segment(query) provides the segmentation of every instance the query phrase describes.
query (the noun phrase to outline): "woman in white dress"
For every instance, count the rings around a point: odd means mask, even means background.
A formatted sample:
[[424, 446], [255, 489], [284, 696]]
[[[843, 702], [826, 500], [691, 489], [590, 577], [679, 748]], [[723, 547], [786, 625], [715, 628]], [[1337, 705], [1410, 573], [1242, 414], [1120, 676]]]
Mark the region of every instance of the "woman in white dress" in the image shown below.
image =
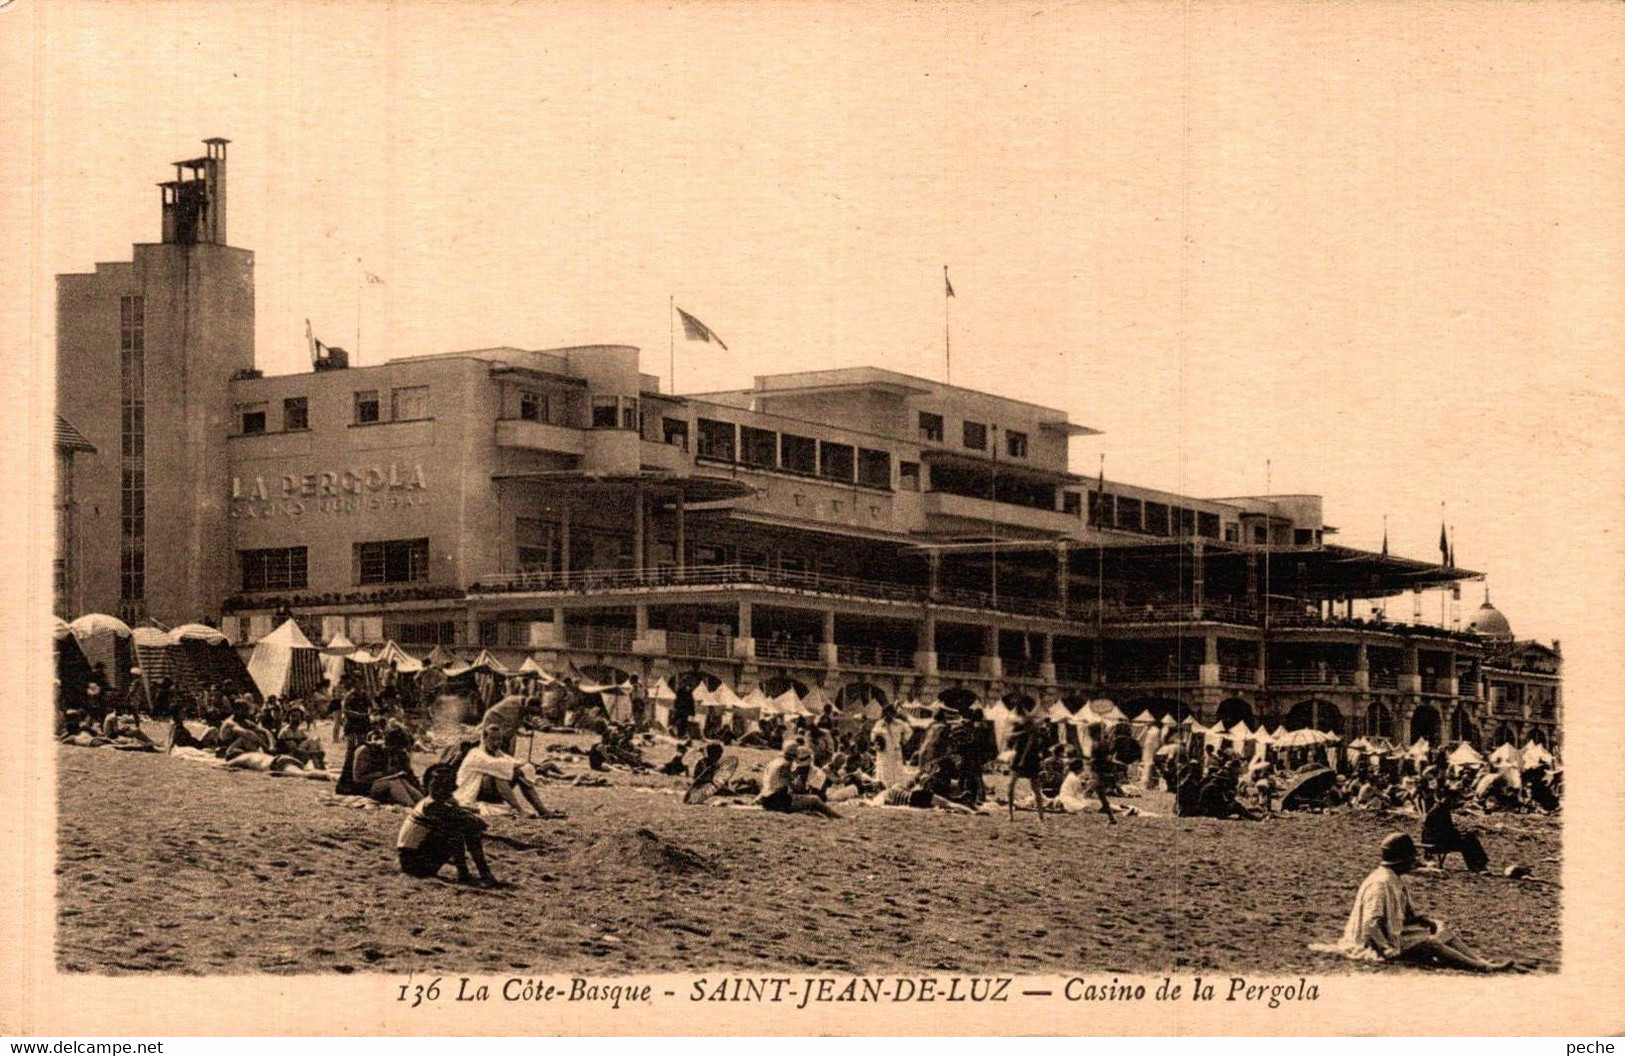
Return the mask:
[[881, 716], [871, 730], [871, 738], [874, 743], [875, 751], [877, 780], [889, 789], [903, 786], [908, 779], [903, 759], [903, 746], [909, 735], [910, 727], [898, 715], [894, 708], [887, 704], [882, 710]]

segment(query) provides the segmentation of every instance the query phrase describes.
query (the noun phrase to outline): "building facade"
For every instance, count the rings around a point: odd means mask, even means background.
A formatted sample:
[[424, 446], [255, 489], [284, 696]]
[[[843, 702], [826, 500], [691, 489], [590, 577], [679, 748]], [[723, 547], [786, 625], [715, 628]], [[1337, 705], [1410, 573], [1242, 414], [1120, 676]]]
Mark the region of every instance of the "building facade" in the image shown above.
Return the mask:
[[[252, 368], [252, 257], [224, 245], [224, 141], [212, 141], [193, 178], [165, 186], [165, 242], [136, 248], [136, 262], [60, 279], [64, 409], [103, 426], [93, 479], [99, 541], [86, 552], [86, 603], [173, 623], [209, 617], [245, 644], [270, 630], [274, 612], [292, 609], [314, 635], [535, 655], [541, 663], [682, 679], [710, 673], [737, 686], [819, 685], [835, 699], [931, 697], [954, 685], [990, 698], [1109, 695], [1123, 707], [1411, 739], [1488, 739], [1504, 718], [1491, 705], [1542, 672], [1512, 666], [1511, 651], [1491, 634], [1353, 618], [1355, 602], [1459, 583], [1479, 574], [1335, 545], [1317, 496], [1190, 497], [1071, 472], [1071, 439], [1095, 434], [1062, 411], [872, 367], [765, 375], [743, 390], [675, 396], [638, 370], [639, 350], [619, 344], [536, 350], [505, 347], [412, 357], [347, 370], [338, 356], [303, 374], [261, 378]], [[1557, 740], [1561, 703], [1554, 687], [1551, 708], [1525, 708], [1506, 734]], [[127, 578], [137, 552], [147, 580], [135, 590]]]

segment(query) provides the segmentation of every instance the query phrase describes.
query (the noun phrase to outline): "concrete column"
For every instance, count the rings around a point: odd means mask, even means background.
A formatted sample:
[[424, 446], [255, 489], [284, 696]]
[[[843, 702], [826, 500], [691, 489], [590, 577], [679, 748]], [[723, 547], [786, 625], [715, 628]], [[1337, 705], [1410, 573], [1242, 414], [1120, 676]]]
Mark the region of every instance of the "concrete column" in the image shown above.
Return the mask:
[[1204, 635], [1204, 658], [1199, 673], [1199, 681], [1204, 686], [1219, 686], [1221, 678], [1218, 643], [1218, 636], [1214, 634]]
[[571, 535], [572, 507], [567, 503], [561, 512], [560, 527], [560, 572], [568, 574], [571, 570]]
[[822, 612], [821, 641], [820, 648], [822, 659], [828, 669], [837, 667], [839, 662], [838, 649], [836, 642], [836, 615], [833, 609]]
[[1003, 678], [1002, 660], [999, 654], [999, 632], [996, 626], [989, 625], [983, 629], [982, 661], [982, 673], [989, 678]]
[[1054, 660], [1054, 635], [1050, 632], [1046, 632], [1040, 635], [1041, 646], [1039, 670], [1039, 676], [1045, 683], [1053, 685], [1057, 682], [1056, 667]]
[[936, 628], [936, 619], [934, 611], [927, 607], [918, 626], [917, 635], [917, 645], [915, 655], [916, 668], [922, 676], [931, 677], [937, 673], [937, 653], [935, 644]]
[[744, 600], [737, 602], [737, 627], [735, 639], [735, 655], [741, 659], [754, 660], [754, 640], [752, 628], [752, 602]]
[[565, 645], [565, 631], [566, 621], [565, 608], [560, 605], [555, 605], [552, 610], [553, 632], [553, 639], [556, 646], [562, 649]]
[[1354, 674], [1354, 688], [1361, 693], [1368, 692], [1370, 687], [1368, 645], [1363, 641], [1357, 647], [1356, 668]]
[[927, 555], [929, 572], [928, 589], [928, 596], [934, 599], [938, 593], [939, 589], [941, 558], [941, 552], [936, 550], [930, 550]]
[[644, 637], [649, 629], [649, 613], [647, 603], [636, 603], [635, 608], [635, 621], [636, 633], [638, 637]]
[[634, 508], [633, 527], [634, 531], [633, 550], [634, 571], [642, 572], [645, 566], [645, 544], [646, 540], [645, 517], [645, 498], [642, 484], [634, 486]]
[[1261, 690], [1265, 687], [1267, 679], [1267, 643], [1261, 638], [1257, 643], [1255, 670], [1255, 683]]
[[465, 640], [468, 645], [476, 648], [480, 646], [479, 626], [480, 622], [479, 615], [471, 609], [466, 612], [465, 621]]
[[1399, 678], [1399, 689], [1403, 692], [1414, 695], [1419, 695], [1422, 691], [1422, 678], [1420, 672], [1420, 651], [1416, 646], [1412, 645], [1406, 648], [1402, 655], [1402, 672]]
[[1064, 620], [1068, 614], [1070, 586], [1069, 550], [1067, 542], [1057, 543], [1057, 587], [1059, 610], [1061, 616]]
[[676, 498], [675, 517], [675, 563], [677, 570], [682, 573], [686, 568], [686, 508], [684, 495], [679, 491]]

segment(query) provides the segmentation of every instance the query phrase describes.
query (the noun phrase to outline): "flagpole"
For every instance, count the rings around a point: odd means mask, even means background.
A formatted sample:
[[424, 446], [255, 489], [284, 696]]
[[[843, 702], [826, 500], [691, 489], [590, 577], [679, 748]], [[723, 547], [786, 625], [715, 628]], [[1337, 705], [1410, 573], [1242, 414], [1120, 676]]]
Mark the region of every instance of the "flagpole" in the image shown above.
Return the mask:
[[944, 310], [945, 364], [945, 383], [951, 383], [951, 327], [950, 302], [952, 298], [949, 292], [951, 288], [948, 277], [948, 268], [946, 263], [943, 267], [945, 284]]
[[674, 295], [669, 295], [668, 302], [669, 348], [669, 384], [671, 388], [670, 395], [676, 396], [675, 373], [675, 318]]
[[992, 481], [991, 494], [993, 511], [992, 516], [991, 575], [992, 604], [996, 610], [998, 602], [998, 571], [997, 567], [998, 551], [998, 517], [999, 511], [997, 494], [998, 426], [994, 423], [990, 428], [992, 444]]

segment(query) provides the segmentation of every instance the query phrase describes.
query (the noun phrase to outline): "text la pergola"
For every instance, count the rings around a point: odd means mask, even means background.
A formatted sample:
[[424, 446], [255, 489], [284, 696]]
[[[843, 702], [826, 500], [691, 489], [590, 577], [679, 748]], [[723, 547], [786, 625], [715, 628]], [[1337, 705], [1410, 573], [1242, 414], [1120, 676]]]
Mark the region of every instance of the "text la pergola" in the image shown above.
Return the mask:
[[401, 465], [392, 461], [387, 468], [378, 466], [299, 474], [285, 474], [271, 478], [274, 484], [268, 488], [265, 476], [256, 476], [246, 479], [233, 476], [231, 484], [231, 500], [265, 502], [274, 499], [335, 497], [373, 492], [396, 491], [417, 491], [427, 488], [422, 464]]

